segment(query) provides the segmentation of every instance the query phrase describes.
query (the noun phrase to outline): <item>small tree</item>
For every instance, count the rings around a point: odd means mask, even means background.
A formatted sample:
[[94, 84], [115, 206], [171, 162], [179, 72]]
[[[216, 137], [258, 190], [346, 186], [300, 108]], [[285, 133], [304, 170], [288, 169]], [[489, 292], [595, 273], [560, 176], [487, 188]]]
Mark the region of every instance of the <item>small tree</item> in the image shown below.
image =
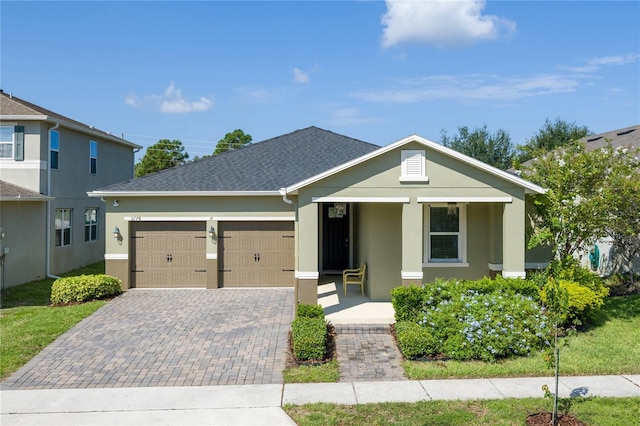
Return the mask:
[[[605, 237], [610, 229], [620, 220], [628, 220], [637, 210], [629, 210], [626, 206], [629, 200], [620, 196], [617, 186], [623, 180], [638, 177], [637, 165], [635, 171], [631, 170], [639, 161], [631, 151], [617, 150], [609, 146], [587, 152], [583, 143], [575, 142], [565, 147], [546, 154], [540, 152], [538, 157], [532, 161], [531, 165], [523, 168], [523, 177], [547, 189], [547, 193], [534, 196], [535, 213], [530, 216], [533, 232], [528, 244], [529, 248], [542, 244], [550, 245], [556, 260], [562, 261], [571, 256], [577, 251], [584, 251], [599, 239]], [[619, 226], [617, 230], [628, 235], [629, 229]], [[629, 194], [630, 199], [638, 200], [638, 194]]]
[[252, 138], [250, 134], [245, 134], [241, 129], [237, 129], [232, 132], [227, 133], [223, 139], [219, 140], [213, 153], [213, 155], [217, 155], [222, 153], [228, 151], [240, 148], [252, 142]]
[[447, 135], [446, 131], [441, 130], [441, 141], [442, 145], [501, 169], [505, 170], [511, 167], [514, 151], [509, 134], [505, 131], [499, 128], [493, 135], [488, 131], [486, 125], [480, 128], [477, 128], [470, 132], [466, 126], [458, 127], [459, 135], [451, 137]]
[[589, 129], [585, 126], [579, 126], [574, 123], [569, 123], [557, 117], [553, 123], [547, 118], [542, 128], [530, 139], [528, 139], [524, 145], [518, 147], [517, 159], [518, 163], [522, 163], [536, 157], [541, 152], [548, 152], [569, 144], [570, 142], [578, 140], [590, 134]]
[[135, 176], [139, 177], [162, 170], [174, 167], [185, 163], [189, 156], [180, 140], [176, 140], [162, 139], [155, 144], [147, 148], [145, 155], [135, 166]]

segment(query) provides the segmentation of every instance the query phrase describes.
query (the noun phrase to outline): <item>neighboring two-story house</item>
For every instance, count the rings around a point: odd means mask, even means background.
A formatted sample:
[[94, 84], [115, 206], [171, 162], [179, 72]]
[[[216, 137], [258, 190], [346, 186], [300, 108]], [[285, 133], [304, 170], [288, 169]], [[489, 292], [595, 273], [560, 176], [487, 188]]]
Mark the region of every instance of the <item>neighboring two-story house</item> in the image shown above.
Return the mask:
[[89, 198], [86, 192], [133, 178], [134, 153], [141, 147], [124, 139], [79, 122], [0, 91], [0, 285], [4, 288], [54, 275], [104, 259], [105, 239], [105, 205], [99, 198]]

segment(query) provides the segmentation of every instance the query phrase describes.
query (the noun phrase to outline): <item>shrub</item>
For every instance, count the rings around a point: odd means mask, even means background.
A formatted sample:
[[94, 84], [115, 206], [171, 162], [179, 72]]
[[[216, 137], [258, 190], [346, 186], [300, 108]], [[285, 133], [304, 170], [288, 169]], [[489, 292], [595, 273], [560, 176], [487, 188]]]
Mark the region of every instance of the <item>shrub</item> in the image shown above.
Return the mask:
[[404, 321], [411, 321], [416, 322], [419, 320], [423, 307], [423, 291], [421, 288], [414, 285], [398, 287], [391, 290], [392, 302], [395, 312], [395, 318], [397, 322]]
[[299, 304], [297, 307], [297, 317], [315, 318], [319, 318], [324, 319], [325, 317], [323, 309], [321, 305], [317, 305]]
[[117, 295], [121, 293], [121, 282], [118, 278], [102, 274], [96, 275], [84, 275], [60, 278], [53, 282], [51, 293], [51, 302], [54, 304], [61, 304], [75, 302], [82, 302], [110, 297]]
[[413, 322], [406, 321], [396, 322], [395, 328], [396, 338], [400, 348], [404, 356], [409, 359], [414, 359], [422, 357], [436, 355], [439, 351], [439, 341], [430, 333], [428, 329]]
[[293, 352], [296, 358], [303, 361], [310, 360], [315, 360], [319, 361], [324, 359], [327, 339], [327, 326], [326, 321], [322, 318], [297, 317], [292, 323], [292, 344]]
[[[590, 320], [602, 306], [609, 291], [606, 287], [601, 286], [595, 290], [576, 282], [565, 280], [559, 280], [559, 286], [566, 289], [568, 294], [568, 312], [566, 316], [563, 320], [565, 324], [576, 323], [580, 324]], [[540, 295], [543, 302], [546, 304], [548, 284], [540, 290]]]

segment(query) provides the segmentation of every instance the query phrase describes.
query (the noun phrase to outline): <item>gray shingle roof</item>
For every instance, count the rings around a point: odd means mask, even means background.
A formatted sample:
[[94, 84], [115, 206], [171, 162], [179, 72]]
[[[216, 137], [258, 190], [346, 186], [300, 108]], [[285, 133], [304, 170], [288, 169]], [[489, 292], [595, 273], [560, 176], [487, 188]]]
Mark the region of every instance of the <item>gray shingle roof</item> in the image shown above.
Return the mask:
[[596, 135], [589, 135], [579, 140], [586, 144], [587, 150], [593, 150], [605, 146], [610, 142], [613, 148], [622, 147], [640, 147], [640, 125], [636, 125], [627, 128], [610, 131]]
[[44, 201], [51, 198], [26, 188], [1, 180], [0, 181], [0, 200], [3, 201], [22, 200], [25, 201]]
[[257, 143], [196, 162], [161, 171], [157, 173], [99, 189], [98, 192], [129, 191], [276, 191], [282, 188], [304, 180], [380, 148], [376, 145], [341, 135], [312, 126]]

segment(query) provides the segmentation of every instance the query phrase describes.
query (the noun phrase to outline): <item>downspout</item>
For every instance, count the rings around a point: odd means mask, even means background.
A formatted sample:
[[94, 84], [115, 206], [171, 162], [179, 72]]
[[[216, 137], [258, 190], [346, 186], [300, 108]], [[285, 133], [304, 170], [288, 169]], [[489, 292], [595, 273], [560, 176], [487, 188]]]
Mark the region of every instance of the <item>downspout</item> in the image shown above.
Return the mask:
[[46, 278], [58, 279], [58, 276], [51, 274], [51, 248], [50, 244], [51, 216], [51, 166], [51, 132], [59, 128], [59, 123], [56, 124], [48, 129], [47, 139], [48, 143], [47, 158], [47, 195], [49, 198], [47, 201], [46, 240]]
[[288, 204], [293, 205], [294, 205], [293, 200], [291, 200], [288, 198], [287, 197], [286, 188], [280, 188], [279, 192], [282, 197], [283, 201]]

